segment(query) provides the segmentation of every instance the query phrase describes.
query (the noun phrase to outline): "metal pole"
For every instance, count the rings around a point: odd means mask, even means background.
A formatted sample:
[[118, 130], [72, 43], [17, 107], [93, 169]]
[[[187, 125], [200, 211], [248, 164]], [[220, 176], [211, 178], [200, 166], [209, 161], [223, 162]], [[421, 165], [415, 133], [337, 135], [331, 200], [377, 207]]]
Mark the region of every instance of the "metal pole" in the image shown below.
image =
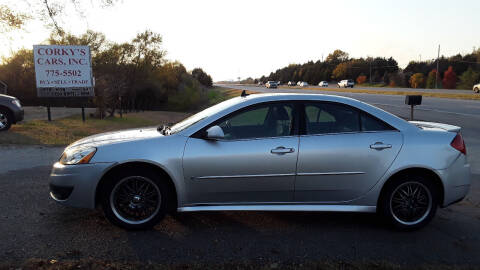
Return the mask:
[[51, 113], [50, 106], [47, 106], [47, 110], [48, 120], [49, 122], [53, 121], [51, 119]]
[[414, 105], [411, 105], [411, 117], [410, 118], [412, 122], [414, 119]]
[[437, 90], [438, 86], [437, 81], [438, 81], [439, 71], [439, 60], [440, 48], [440, 44], [438, 47], [437, 63], [437, 69], [435, 81], [435, 87]]
[[82, 120], [85, 124], [85, 108], [83, 107], [81, 108], [82, 112]]

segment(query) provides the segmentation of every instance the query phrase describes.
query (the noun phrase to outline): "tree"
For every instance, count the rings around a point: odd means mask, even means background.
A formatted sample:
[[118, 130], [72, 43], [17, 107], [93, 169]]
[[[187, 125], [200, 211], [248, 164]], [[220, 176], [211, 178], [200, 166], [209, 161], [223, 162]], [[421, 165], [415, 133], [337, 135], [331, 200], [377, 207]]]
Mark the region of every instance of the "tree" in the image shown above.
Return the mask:
[[422, 88], [424, 85], [425, 79], [423, 73], [416, 73], [411, 76], [409, 81], [412, 88]]
[[460, 83], [458, 86], [459, 89], [467, 89], [471, 90], [473, 86], [474, 85], [480, 81], [480, 72], [475, 72], [470, 66], [463, 74], [459, 76], [460, 82]]
[[337, 49], [332, 53], [330, 53], [327, 57], [325, 61], [327, 62], [331, 62], [335, 64], [336, 64], [347, 61], [349, 58], [349, 54], [341, 50]]
[[[39, 22], [44, 22], [47, 28], [53, 30], [59, 35], [63, 35], [65, 32], [59, 22], [59, 18], [66, 17], [65, 10], [75, 10], [78, 16], [83, 19], [85, 10], [92, 9], [109, 7], [114, 5], [119, 0], [100, 0], [96, 1], [78, 0], [65, 1], [63, 0], [39, 0], [35, 1], [31, 0], [27, 1], [16, 1], [15, 10], [12, 5], [0, 4], [0, 32], [8, 32], [21, 29], [31, 20], [35, 20]], [[25, 10], [29, 10], [28, 14], [23, 11]], [[72, 16], [74, 14], [68, 14], [68, 16]]]
[[426, 88], [432, 89], [436, 87], [435, 85], [437, 73], [437, 71], [436, 69], [432, 69], [428, 74], [428, 75], [426, 83]]
[[[209, 75], [200, 68], [194, 68], [191, 73], [194, 78], [198, 80], [201, 84], [207, 87], [212, 87], [213, 85], [212, 79], [210, 75]], [[250, 79], [253, 81], [251, 78]]]
[[358, 76], [356, 80], [357, 82], [357, 84], [364, 84], [366, 82], [367, 78], [365, 75], [361, 75], [359, 76]]
[[444, 73], [444, 77], [442, 81], [443, 85], [444, 88], [449, 89], [455, 89], [456, 87], [457, 77], [455, 72], [454, 71], [452, 66], [448, 66], [450, 67]]

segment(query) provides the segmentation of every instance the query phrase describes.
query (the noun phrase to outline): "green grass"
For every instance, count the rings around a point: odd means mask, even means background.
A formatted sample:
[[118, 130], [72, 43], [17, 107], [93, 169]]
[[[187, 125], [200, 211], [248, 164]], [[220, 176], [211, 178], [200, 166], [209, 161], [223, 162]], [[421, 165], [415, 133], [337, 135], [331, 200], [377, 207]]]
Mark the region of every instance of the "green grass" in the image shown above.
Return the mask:
[[[80, 116], [75, 116], [61, 119], [50, 122], [42, 120], [35, 120], [21, 123], [17, 125], [13, 125], [9, 131], [0, 133], [0, 144], [30, 144], [53, 145], [67, 145], [77, 140], [87, 136], [104, 132], [133, 128], [152, 126], [167, 123], [168, 119], [161, 121], [160, 117], [155, 117], [155, 112], [147, 112], [143, 113], [134, 113], [124, 114], [122, 118], [118, 117], [113, 117], [102, 119], [88, 118], [84, 124]], [[176, 122], [183, 118], [182, 113], [172, 119]]]

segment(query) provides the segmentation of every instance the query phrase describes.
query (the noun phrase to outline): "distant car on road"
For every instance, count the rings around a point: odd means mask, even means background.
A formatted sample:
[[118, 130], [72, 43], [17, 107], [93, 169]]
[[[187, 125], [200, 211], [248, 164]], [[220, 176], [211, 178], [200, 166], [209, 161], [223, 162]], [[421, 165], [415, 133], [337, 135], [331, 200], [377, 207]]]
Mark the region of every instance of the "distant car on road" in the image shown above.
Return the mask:
[[277, 86], [278, 86], [276, 81], [269, 81], [265, 84], [266, 88], [277, 88]]
[[168, 213], [203, 211], [327, 211], [376, 213], [399, 229], [408, 230], [418, 229], [431, 221], [438, 207], [445, 207], [462, 200], [468, 193], [471, 182], [466, 148], [458, 126], [427, 122], [409, 122], [376, 107], [347, 97], [312, 94], [253, 94], [234, 98], [206, 109], [170, 127], [137, 129], [93, 135], [73, 143], [66, 148], [58, 162], [53, 165], [50, 177], [50, 197], [63, 205], [91, 208], [101, 206], [106, 216], [112, 223], [127, 229], [144, 229], [152, 227]]
[[257, 84], [258, 86], [262, 86], [264, 84], [262, 82], [258, 82]]
[[475, 93], [480, 93], [480, 83], [476, 85], [474, 85], [473, 90]]
[[277, 81], [277, 86], [280, 86], [282, 84], [281, 81]]
[[16, 123], [22, 121], [24, 117], [24, 111], [19, 100], [16, 97], [0, 94], [0, 132], [8, 130], [11, 126], [11, 125]]
[[289, 81], [287, 85], [290, 86], [294, 86], [297, 84], [293, 81]]
[[318, 86], [324, 87], [328, 87], [328, 82], [324, 81], [320, 81], [322, 82], [319, 82]]
[[301, 82], [299, 86], [301, 87], [305, 87], [309, 85], [307, 82]]
[[341, 87], [346, 88], [348, 87], [353, 88], [354, 86], [354, 81], [350, 79], [348, 80], [343, 80], [338, 83], [338, 87], [340, 88]]

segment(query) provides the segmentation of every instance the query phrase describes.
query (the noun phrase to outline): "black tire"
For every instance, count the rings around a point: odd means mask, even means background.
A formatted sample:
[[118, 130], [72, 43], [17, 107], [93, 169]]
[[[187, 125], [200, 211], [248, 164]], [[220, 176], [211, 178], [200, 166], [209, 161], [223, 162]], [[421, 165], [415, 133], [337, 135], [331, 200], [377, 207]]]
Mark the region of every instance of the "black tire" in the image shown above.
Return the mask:
[[[122, 170], [117, 172], [110, 176], [107, 183], [103, 188], [101, 202], [104, 213], [107, 219], [113, 224], [128, 230], [141, 230], [150, 229], [163, 219], [168, 211], [170, 199], [169, 189], [166, 181], [153, 171], [141, 169], [143, 170]], [[128, 216], [128, 212], [136, 214], [143, 210], [152, 212], [143, 219], [137, 220]], [[123, 186], [128, 186], [132, 188], [133, 184], [137, 187], [135, 192], [129, 192], [132, 190]], [[152, 203], [146, 201], [155, 201], [160, 203]], [[147, 208], [144, 206], [148, 204], [152, 205]], [[156, 197], [154, 195], [158, 193]]]
[[10, 111], [4, 108], [0, 108], [0, 132], [9, 130], [13, 122], [13, 116]]
[[475, 88], [474, 91], [475, 93], [479, 93], [480, 91], [480, 89], [479, 88]]
[[[379, 211], [386, 221], [395, 227], [396, 229], [408, 231], [416, 230], [421, 228], [428, 224], [434, 217], [439, 203], [439, 191], [437, 187], [431, 180], [424, 176], [418, 175], [404, 175], [394, 179], [388, 183], [379, 201]], [[407, 189], [410, 187], [413, 193], [415, 187], [418, 188], [417, 192], [411, 198], [401, 191]], [[402, 195], [408, 199], [401, 198]]]

